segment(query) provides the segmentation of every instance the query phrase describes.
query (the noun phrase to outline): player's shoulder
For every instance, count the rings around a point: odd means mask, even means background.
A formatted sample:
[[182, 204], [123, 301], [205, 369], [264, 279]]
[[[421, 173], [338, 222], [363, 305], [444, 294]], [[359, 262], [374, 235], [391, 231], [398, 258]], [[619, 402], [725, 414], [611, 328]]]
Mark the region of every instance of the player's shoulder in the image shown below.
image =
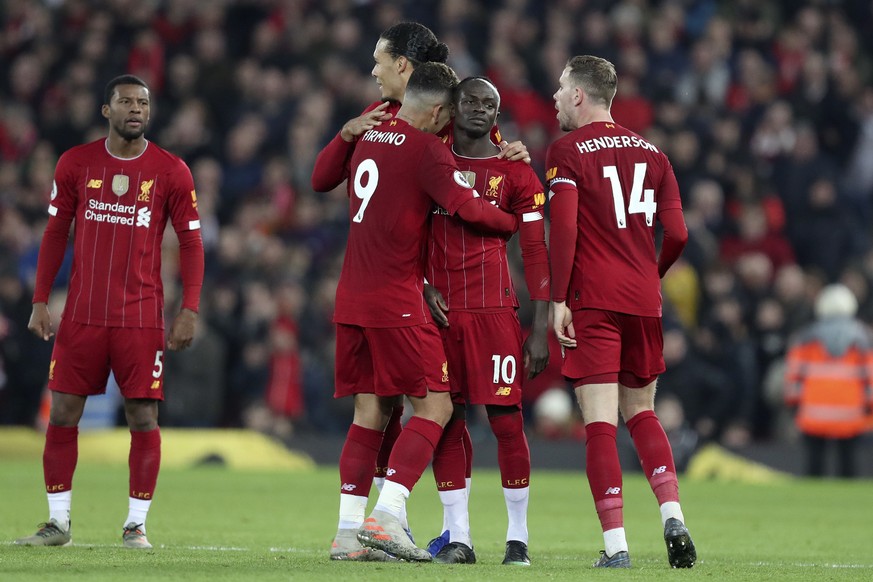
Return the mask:
[[106, 151], [105, 138], [101, 138], [87, 143], [74, 146], [63, 152], [59, 159], [59, 165], [64, 164], [75, 164], [86, 161], [93, 162], [96, 156], [103, 155]]
[[147, 148], [145, 154], [150, 156], [160, 164], [172, 171], [184, 170], [189, 171], [187, 164], [181, 157], [161, 147], [153, 141], [148, 141]]
[[[393, 115], [395, 115], [399, 110], [401, 106], [400, 102], [393, 100], [387, 100], [388, 105], [384, 111]], [[363, 115], [372, 111], [385, 102], [386, 101], [380, 100], [372, 103], [364, 109], [364, 111], [360, 114]]]

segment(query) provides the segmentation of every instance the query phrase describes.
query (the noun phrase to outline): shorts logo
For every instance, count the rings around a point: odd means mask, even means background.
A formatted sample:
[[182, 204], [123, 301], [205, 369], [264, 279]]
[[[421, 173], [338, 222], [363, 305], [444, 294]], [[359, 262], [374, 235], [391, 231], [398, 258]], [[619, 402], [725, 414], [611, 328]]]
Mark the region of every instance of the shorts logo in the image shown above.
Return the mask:
[[606, 490], [605, 494], [608, 495], [618, 495], [622, 492], [620, 487], [611, 487]]
[[349, 483], [343, 483], [341, 487], [342, 490], [350, 492], [355, 490], [357, 486], [355, 484]]
[[98, 189], [102, 188], [103, 182], [103, 180], [99, 179], [90, 179], [87, 184], [87, 188], [92, 189]]
[[125, 194], [129, 189], [129, 176], [123, 175], [114, 175], [112, 182], [112, 190], [117, 196], [121, 196]]
[[56, 360], [52, 359], [50, 363], [49, 374], [49, 380], [53, 380], [54, 378], [54, 371], [56, 363]]
[[153, 381], [150, 387], [151, 390], [156, 390], [160, 389], [161, 384], [161, 380], [157, 380]]
[[448, 368], [447, 361], [442, 362], [442, 383], [446, 383], [449, 381]]
[[509, 396], [511, 393], [512, 388], [509, 386], [501, 386], [503, 387], [499, 387], [495, 393], [495, 396]]
[[387, 477], [388, 476], [391, 476], [395, 474], [396, 474], [396, 470], [392, 468], [388, 468], [385, 473]]
[[140, 202], [150, 202], [150, 191], [155, 179], [151, 179], [153, 180], [142, 181], [140, 187], [140, 193], [136, 199]]
[[148, 228], [150, 225], [151, 212], [147, 207], [142, 207], [137, 211], [136, 227], [142, 226]]

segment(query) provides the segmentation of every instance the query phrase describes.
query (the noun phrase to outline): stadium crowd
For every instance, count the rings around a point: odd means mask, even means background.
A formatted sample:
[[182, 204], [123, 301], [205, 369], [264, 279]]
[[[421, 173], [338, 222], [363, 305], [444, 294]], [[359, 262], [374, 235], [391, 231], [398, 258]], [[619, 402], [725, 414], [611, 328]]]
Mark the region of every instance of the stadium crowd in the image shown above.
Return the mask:
[[[551, 95], [569, 56], [590, 53], [615, 62], [620, 81], [612, 112], [616, 120], [668, 153], [680, 185], [690, 237], [684, 255], [663, 280], [666, 372], [660, 379], [660, 393], [682, 403], [687, 423], [702, 436], [734, 446], [781, 436], [783, 361], [790, 335], [813, 320], [813, 303], [821, 287], [839, 280], [856, 293], [861, 321], [873, 324], [873, 163], [873, 4], [864, 0], [553, 0], [308, 1], [304, 0], [7, 0], [0, 12], [0, 423], [34, 425], [42, 399], [51, 348], [27, 332], [36, 260], [57, 157], [69, 147], [106, 135], [98, 97], [108, 79], [127, 71], [150, 84], [155, 105], [149, 135], [161, 146], [185, 158], [194, 175], [207, 259], [200, 324], [192, 349], [166, 355], [168, 396], [160, 415], [164, 426], [250, 426], [288, 436], [291, 430], [342, 432], [351, 417], [349, 403], [333, 400], [333, 301], [348, 225], [345, 186], [325, 195], [312, 192], [309, 179], [316, 155], [346, 122], [380, 95], [370, 73], [373, 46], [381, 31], [401, 19], [423, 22], [450, 46], [449, 63], [461, 77], [487, 74], [502, 92], [500, 128], [506, 138], [523, 140], [541, 177], [548, 144], [560, 135]], [[527, 410], [545, 389], [562, 386], [555, 343], [549, 370], [526, 386]], [[164, 281], [173, 282], [178, 258], [168, 230]], [[179, 289], [169, 284], [167, 313], [174, 313]], [[525, 289], [517, 255], [518, 289]]]

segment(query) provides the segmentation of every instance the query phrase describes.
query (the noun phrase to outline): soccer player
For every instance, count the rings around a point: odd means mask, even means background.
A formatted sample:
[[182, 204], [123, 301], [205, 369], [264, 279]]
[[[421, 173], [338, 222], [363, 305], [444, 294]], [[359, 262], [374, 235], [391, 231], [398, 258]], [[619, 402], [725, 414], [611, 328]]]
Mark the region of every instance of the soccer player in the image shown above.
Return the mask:
[[[88, 396], [103, 393], [111, 369], [124, 396], [124, 409], [131, 436], [130, 452], [129, 513], [123, 524], [122, 543], [125, 548], [152, 548], [146, 536], [146, 518], [154, 493], [160, 464], [161, 442], [158, 424], [158, 402], [163, 399], [163, 356], [165, 348], [182, 351], [192, 343], [204, 270], [204, 259], [193, 179], [186, 163], [143, 137], [150, 121], [150, 92], [145, 82], [131, 74], [113, 78], [106, 86], [102, 114], [108, 121], [108, 137], [70, 149], [58, 160], [49, 209], [49, 220], [41, 242], [29, 329], [47, 342], [53, 334], [47, 300], [64, 256], [71, 225], [75, 221], [73, 263], [66, 303], [51, 358], [48, 386], [52, 395], [43, 462], [50, 517], [34, 535], [16, 540], [21, 545], [61, 546], [72, 544], [70, 517], [73, 475], [76, 467], [78, 426]], [[165, 344], [160, 242], [169, 219], [179, 239], [183, 301]]]
[[[562, 73], [554, 98], [561, 130], [570, 132], [549, 146], [546, 163], [550, 202], [550, 248], [553, 326], [565, 353], [562, 374], [573, 381], [586, 429], [586, 471], [606, 545], [595, 567], [631, 567], [623, 521], [622, 476], [616, 444], [618, 410], [626, 423], [644, 471], [659, 504], [670, 565], [677, 568], [693, 567], [697, 556], [679, 504], [678, 483], [671, 447], [653, 408], [657, 376], [664, 371], [660, 280], [685, 247], [687, 235], [677, 183], [669, 160], [658, 148], [613, 121], [610, 109], [618, 78], [611, 62], [592, 56], [572, 56]], [[655, 219], [661, 223], [665, 235], [659, 256], [655, 249]]]
[[454, 139], [452, 149], [456, 163], [473, 187], [489, 202], [519, 217], [521, 246], [526, 281], [534, 307], [533, 330], [524, 343], [516, 310], [519, 304], [511, 279], [505, 237], [480, 234], [439, 207], [432, 217], [425, 296], [434, 319], [440, 325], [448, 362], [454, 405], [453, 419], [446, 427], [432, 464], [445, 515], [444, 528], [449, 531], [449, 542], [435, 553], [434, 561], [446, 563], [475, 563], [469, 523], [465, 467], [465, 403], [484, 405], [498, 445], [498, 458], [508, 519], [504, 565], [529, 565], [527, 519], [530, 473], [530, 455], [521, 413], [522, 365], [532, 379], [548, 364], [549, 269], [542, 207], [545, 201], [543, 185], [528, 164], [498, 158], [499, 149], [489, 137], [499, 114], [500, 95], [488, 78], [472, 77], [460, 82], [455, 94]]
[[[401, 22], [386, 29], [377, 41], [373, 55], [375, 63], [371, 73], [380, 87], [383, 100], [371, 104], [360, 116], [348, 121], [334, 138], [317, 156], [311, 179], [313, 190], [322, 192], [330, 191], [349, 178], [349, 162], [363, 133], [390, 121], [399, 111], [409, 78], [416, 67], [428, 62], [445, 63], [448, 57], [448, 47], [439, 41], [430, 29], [416, 22]], [[403, 404], [401, 400], [393, 410], [381, 443], [373, 481], [379, 489], [384, 482], [388, 459], [393, 445], [400, 433]], [[500, 156], [515, 160], [520, 159], [530, 162], [527, 150], [521, 142], [507, 143], [499, 139], [499, 134], [495, 131], [492, 136], [501, 146]], [[355, 451], [367, 443], [356, 443], [356, 433], [350, 432], [340, 459], [340, 473], [351, 461], [348, 457], [358, 455]], [[370, 559], [366, 553], [362, 554], [355, 548], [348, 552], [334, 546], [331, 555], [332, 559]], [[452, 137], [450, 123], [438, 133], [448, 144]], [[367, 498], [370, 489], [369, 485], [365, 490], [354, 491], [354, 496]], [[401, 519], [405, 528], [409, 529], [406, 516], [402, 514]]]
[[[451, 413], [446, 360], [437, 328], [432, 323], [422, 295], [429, 219], [433, 202], [483, 229], [510, 235], [517, 227], [517, 218], [492, 207], [468, 185], [445, 146], [435, 134], [449, 121], [452, 91], [458, 80], [451, 68], [441, 63], [423, 63], [410, 75], [402, 108], [391, 122], [362, 134], [349, 163], [350, 230], [337, 293], [334, 319], [337, 326], [336, 397], [354, 395], [355, 413], [341, 461], [340, 523], [331, 556], [345, 553], [351, 559], [385, 560], [386, 553], [410, 561], [431, 561], [430, 553], [415, 546], [399, 521], [410, 492], [429, 463]], [[369, 487], [386, 424], [403, 395], [411, 401], [414, 412], [392, 448], [385, 481], [372, 514], [364, 521], [367, 497], [363, 494]]]

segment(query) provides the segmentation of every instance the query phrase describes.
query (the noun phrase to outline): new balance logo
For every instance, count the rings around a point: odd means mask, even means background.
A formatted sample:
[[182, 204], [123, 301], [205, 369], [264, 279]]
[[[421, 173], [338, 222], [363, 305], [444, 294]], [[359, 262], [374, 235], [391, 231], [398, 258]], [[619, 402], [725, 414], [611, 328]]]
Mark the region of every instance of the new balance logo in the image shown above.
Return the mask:
[[87, 184], [87, 188], [94, 189], [98, 189], [102, 188], [102, 183], [103, 181], [99, 179], [90, 179]]
[[355, 490], [357, 486], [355, 484], [349, 483], [343, 483], [341, 487], [342, 490], [350, 492]]
[[666, 466], [662, 466], [655, 468], [652, 473], [652, 476], [666, 472], [667, 468]]
[[160, 380], [157, 380], [153, 381], [150, 387], [151, 390], [158, 390], [160, 387], [161, 382]]
[[138, 210], [137, 214], [136, 225], [137, 227], [142, 226], [148, 228], [150, 225], [151, 213], [148, 208], [143, 207]]
[[391, 476], [395, 474], [396, 474], [396, 470], [390, 468], [385, 471], [386, 476]]
[[498, 388], [496, 392], [495, 391], [495, 396], [509, 396], [511, 393], [512, 388], [508, 386], [504, 386], [499, 388]]
[[620, 487], [611, 487], [606, 490], [605, 494], [608, 495], [618, 495], [622, 492]]

